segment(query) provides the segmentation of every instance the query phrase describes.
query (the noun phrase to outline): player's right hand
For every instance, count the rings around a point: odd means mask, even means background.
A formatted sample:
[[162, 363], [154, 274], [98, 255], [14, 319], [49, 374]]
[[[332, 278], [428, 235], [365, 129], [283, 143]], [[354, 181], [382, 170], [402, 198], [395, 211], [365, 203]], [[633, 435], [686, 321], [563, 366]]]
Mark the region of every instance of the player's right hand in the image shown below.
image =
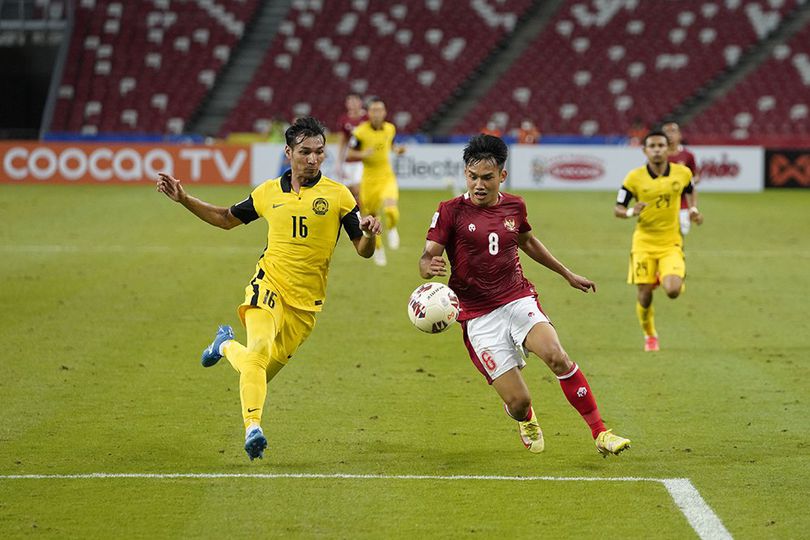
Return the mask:
[[639, 202], [633, 207], [634, 211], [634, 216], [638, 216], [647, 205], [648, 204], [643, 202]]
[[433, 276], [447, 276], [446, 264], [446, 260], [441, 256], [433, 256], [429, 264], [428, 268], [428, 272]]

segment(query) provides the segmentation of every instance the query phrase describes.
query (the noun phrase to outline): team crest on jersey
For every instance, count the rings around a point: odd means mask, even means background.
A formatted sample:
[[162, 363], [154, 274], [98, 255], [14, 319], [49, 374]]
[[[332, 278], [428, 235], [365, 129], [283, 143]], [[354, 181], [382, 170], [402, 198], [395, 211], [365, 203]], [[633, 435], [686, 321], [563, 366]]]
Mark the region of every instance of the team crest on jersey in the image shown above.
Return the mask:
[[505, 218], [504, 221], [504, 225], [506, 229], [510, 232], [515, 232], [517, 228], [516, 227], [514, 218]]
[[681, 185], [679, 182], [675, 182], [672, 184], [672, 188], [673, 192], [680, 192], [681, 190]]
[[327, 200], [323, 198], [318, 198], [313, 201], [312, 208], [315, 214], [320, 215], [324, 215], [328, 212], [329, 205]]

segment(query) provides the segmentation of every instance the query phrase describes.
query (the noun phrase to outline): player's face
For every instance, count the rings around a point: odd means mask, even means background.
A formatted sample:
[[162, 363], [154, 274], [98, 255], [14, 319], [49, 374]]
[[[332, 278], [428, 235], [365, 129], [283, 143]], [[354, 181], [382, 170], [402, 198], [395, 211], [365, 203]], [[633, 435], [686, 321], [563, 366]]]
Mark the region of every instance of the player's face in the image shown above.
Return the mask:
[[345, 101], [345, 106], [348, 111], [353, 113], [359, 111], [362, 106], [362, 102], [358, 96], [352, 96], [347, 97]]
[[499, 193], [500, 185], [506, 178], [507, 172], [503, 169], [499, 169], [496, 163], [490, 160], [486, 160], [471, 163], [465, 166], [465, 175], [467, 187], [470, 199], [473, 203], [479, 206], [491, 206], [497, 203]]
[[680, 144], [682, 139], [682, 135], [678, 124], [674, 123], [667, 123], [662, 126], [662, 131], [666, 134], [670, 141], [672, 147], [676, 147]]
[[325, 158], [325, 140], [320, 136], [314, 136], [304, 138], [291, 149], [289, 146], [285, 147], [285, 153], [290, 162], [291, 168], [293, 175], [300, 176], [307, 179], [316, 177]]
[[644, 148], [644, 152], [650, 163], [657, 165], [662, 164], [667, 161], [668, 151], [668, 142], [665, 136], [655, 136], [647, 137]]
[[386, 117], [387, 112], [384, 103], [380, 102], [375, 102], [368, 106], [368, 116], [371, 123], [377, 129], [384, 121]]

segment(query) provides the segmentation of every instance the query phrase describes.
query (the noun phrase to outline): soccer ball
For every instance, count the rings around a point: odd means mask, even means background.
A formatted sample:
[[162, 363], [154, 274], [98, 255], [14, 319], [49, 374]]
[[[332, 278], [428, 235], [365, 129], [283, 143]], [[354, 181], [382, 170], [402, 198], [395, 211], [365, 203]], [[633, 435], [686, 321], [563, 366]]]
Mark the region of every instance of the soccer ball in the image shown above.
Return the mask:
[[428, 282], [416, 288], [411, 295], [408, 304], [408, 315], [412, 323], [420, 330], [427, 333], [438, 333], [444, 331], [457, 319], [459, 312], [459, 302], [455, 293], [446, 285], [435, 282]]

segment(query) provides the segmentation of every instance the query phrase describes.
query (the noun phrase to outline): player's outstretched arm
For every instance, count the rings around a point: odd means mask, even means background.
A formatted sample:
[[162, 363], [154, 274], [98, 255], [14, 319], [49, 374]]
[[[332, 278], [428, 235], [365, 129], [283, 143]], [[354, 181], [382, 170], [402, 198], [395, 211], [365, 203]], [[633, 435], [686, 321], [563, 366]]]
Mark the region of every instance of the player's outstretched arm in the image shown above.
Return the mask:
[[375, 248], [376, 236], [380, 235], [382, 230], [382, 224], [376, 217], [368, 215], [362, 218], [359, 223], [360, 228], [364, 235], [352, 240], [358, 254], [365, 258], [369, 258], [374, 254]]
[[553, 256], [543, 243], [530, 232], [520, 233], [519, 240], [519, 245], [522, 250], [534, 260], [542, 265], [559, 274], [567, 280], [571, 286], [586, 293], [591, 289], [596, 293], [596, 284], [588, 279], [572, 272]]
[[157, 191], [163, 193], [172, 200], [181, 204], [191, 212], [202, 220], [210, 224], [227, 230], [243, 223], [232, 214], [228, 208], [215, 206], [187, 194], [182, 185], [181, 181], [165, 173], [158, 173], [156, 180]]
[[445, 246], [444, 246], [428, 239], [423, 253], [419, 261], [419, 270], [420, 274], [423, 279], [429, 279], [436, 276], [444, 276], [447, 274], [446, 261], [443, 256]]

